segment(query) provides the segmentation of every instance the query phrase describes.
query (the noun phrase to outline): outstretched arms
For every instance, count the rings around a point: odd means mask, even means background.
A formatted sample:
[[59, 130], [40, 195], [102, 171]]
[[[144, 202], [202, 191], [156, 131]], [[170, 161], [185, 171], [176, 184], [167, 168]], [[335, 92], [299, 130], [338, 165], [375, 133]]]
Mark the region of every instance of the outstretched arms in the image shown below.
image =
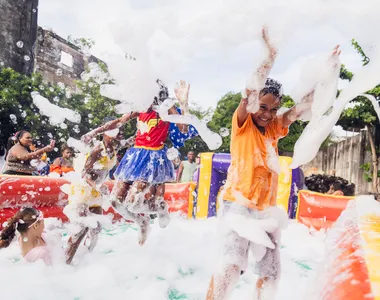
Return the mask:
[[89, 143], [95, 136], [104, 132], [118, 128], [132, 119], [137, 117], [139, 113], [135, 112], [131, 112], [131, 113], [124, 114], [123, 116], [117, 119], [111, 121], [91, 131], [83, 136], [82, 137], [82, 141], [86, 143]]
[[251, 81], [247, 85], [245, 90], [245, 94], [247, 94], [243, 96], [237, 111], [238, 123], [239, 127], [243, 125], [245, 121], [248, 117], [250, 113], [255, 113], [260, 109], [259, 104], [259, 95], [260, 91], [264, 85], [267, 78], [274, 64], [277, 55], [277, 51], [273, 44], [270, 41], [267, 28], [264, 27], [262, 30], [262, 38], [266, 46], [268, 51], [268, 55], [262, 62], [259, 67], [252, 76]]

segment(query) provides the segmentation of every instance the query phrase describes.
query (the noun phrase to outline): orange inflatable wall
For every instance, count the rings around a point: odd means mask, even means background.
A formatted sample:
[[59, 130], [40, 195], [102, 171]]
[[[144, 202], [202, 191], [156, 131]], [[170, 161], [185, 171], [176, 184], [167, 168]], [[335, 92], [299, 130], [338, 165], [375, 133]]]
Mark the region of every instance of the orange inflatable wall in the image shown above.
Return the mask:
[[357, 300], [361, 299], [376, 300], [380, 300], [380, 274], [379, 270], [380, 262], [380, 204], [374, 200], [372, 196], [359, 196], [348, 205], [346, 210], [341, 215], [333, 226], [328, 232], [325, 243], [326, 247], [325, 252], [326, 254], [317, 271], [316, 277], [311, 285], [310, 294], [315, 295], [313, 299], [326, 300]]
[[353, 199], [355, 197], [336, 196], [318, 193], [304, 190], [300, 190], [298, 193], [298, 204], [296, 218], [299, 222], [309, 227], [313, 227], [318, 230], [322, 228], [330, 228], [332, 224], [336, 221], [342, 212], [346, 207], [349, 200]]
[[[0, 225], [18, 211], [20, 207], [27, 205], [35, 207], [42, 211], [45, 217], [55, 217], [60, 219], [64, 222], [68, 220], [66, 216], [62, 211], [68, 200], [67, 195], [60, 190], [61, 186], [68, 183], [66, 179], [34, 176], [20, 176], [0, 175]], [[175, 212], [179, 211], [190, 217], [192, 216], [193, 194], [195, 187], [195, 183], [181, 183], [179, 184], [166, 184], [166, 189], [164, 197], [168, 203], [170, 212]], [[112, 208], [104, 213], [112, 213], [115, 220], [122, 218]], [[111, 181], [106, 183], [110, 190], [112, 190], [113, 182]]]

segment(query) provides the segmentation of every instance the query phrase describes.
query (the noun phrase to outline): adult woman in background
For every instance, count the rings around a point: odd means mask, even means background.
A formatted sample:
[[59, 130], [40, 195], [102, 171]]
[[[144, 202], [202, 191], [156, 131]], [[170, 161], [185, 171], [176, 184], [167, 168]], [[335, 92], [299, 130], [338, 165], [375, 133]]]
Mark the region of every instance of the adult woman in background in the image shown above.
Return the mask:
[[5, 164], [5, 169], [4, 174], [11, 175], [17, 175], [30, 176], [35, 170], [36, 172], [36, 167], [32, 166], [30, 162], [33, 159], [38, 158], [46, 152], [51, 152], [55, 144], [54, 140], [51, 141], [49, 145], [38, 150], [33, 153], [30, 148], [33, 142], [31, 134], [27, 131], [23, 130], [16, 133], [15, 138], [16, 144], [11, 147], [7, 152], [7, 156]]

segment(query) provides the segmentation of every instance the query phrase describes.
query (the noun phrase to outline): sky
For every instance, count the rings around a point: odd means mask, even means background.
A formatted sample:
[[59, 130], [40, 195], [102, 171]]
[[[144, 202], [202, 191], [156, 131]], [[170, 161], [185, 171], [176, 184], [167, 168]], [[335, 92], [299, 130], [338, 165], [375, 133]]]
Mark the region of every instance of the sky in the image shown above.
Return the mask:
[[[266, 53], [260, 38], [261, 27], [266, 24], [273, 41], [280, 51], [271, 76], [283, 84], [284, 92], [291, 95], [298, 79], [301, 67], [313, 56], [331, 51], [338, 43], [342, 48], [341, 60], [353, 73], [361, 68], [360, 57], [351, 46], [351, 39], [355, 37], [366, 50], [375, 47], [379, 40], [378, 2], [374, 0], [274, 0], [270, 1], [240, 0], [210, 0], [206, 1], [194, 0], [107, 0], [39, 0], [39, 25], [47, 29], [51, 29], [60, 36], [87, 37], [94, 39], [96, 44], [91, 53], [106, 61], [112, 55], [123, 53], [130, 53], [134, 56], [148, 62], [149, 66], [172, 88], [177, 80], [183, 79], [191, 83], [190, 100], [205, 108], [216, 106], [218, 100], [229, 91], [238, 92], [243, 89], [247, 80]], [[340, 88], [344, 87], [346, 83], [340, 82]], [[145, 89], [142, 80], [140, 89]], [[118, 70], [122, 73], [128, 70]]]

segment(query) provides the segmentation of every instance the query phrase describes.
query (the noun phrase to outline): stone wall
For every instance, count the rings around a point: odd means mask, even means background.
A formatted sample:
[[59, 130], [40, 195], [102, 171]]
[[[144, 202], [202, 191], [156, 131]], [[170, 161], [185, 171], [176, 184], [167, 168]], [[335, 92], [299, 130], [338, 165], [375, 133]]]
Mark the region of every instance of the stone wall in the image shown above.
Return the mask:
[[0, 20], [0, 65], [6, 67], [10, 67], [18, 72], [26, 74], [30, 74], [33, 72], [34, 58], [34, 47], [37, 34], [38, 0], [0, 0], [0, 11], [1, 15]]
[[371, 184], [364, 180], [364, 171], [359, 167], [366, 163], [371, 162], [371, 156], [368, 138], [366, 130], [357, 135], [319, 151], [316, 157], [308, 164], [302, 167], [306, 176], [318, 173], [322, 173], [339, 176], [355, 184], [356, 186], [356, 194], [365, 193], [371, 191]]
[[41, 73], [45, 81], [52, 83], [62, 83], [74, 90], [76, 89], [75, 80], [79, 80], [88, 63], [93, 62], [100, 62], [95, 56], [87, 56], [81, 52], [79, 48], [59, 36], [51, 31], [45, 30], [40, 27], [38, 29], [38, 35], [36, 49], [36, 57], [35, 72]]

